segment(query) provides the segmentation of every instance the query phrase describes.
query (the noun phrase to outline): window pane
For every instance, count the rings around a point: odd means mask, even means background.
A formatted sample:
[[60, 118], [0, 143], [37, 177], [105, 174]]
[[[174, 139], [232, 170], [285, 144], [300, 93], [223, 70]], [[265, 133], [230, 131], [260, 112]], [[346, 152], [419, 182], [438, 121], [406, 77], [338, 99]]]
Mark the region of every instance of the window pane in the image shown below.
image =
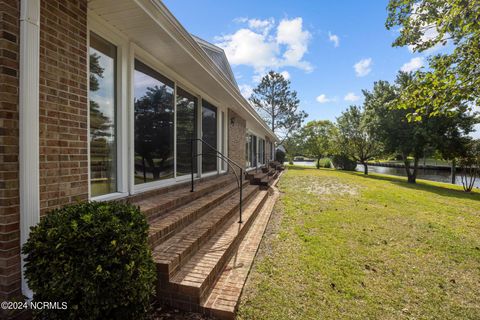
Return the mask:
[[[204, 100], [202, 102], [202, 132], [203, 134], [202, 139], [211, 146], [217, 150], [217, 108], [213, 106]], [[215, 171], [217, 170], [217, 157], [215, 151], [208, 147], [204, 143], [202, 150], [202, 172], [205, 173]]]
[[117, 150], [116, 129], [116, 123], [115, 119], [116, 111], [116, 83], [115, 79], [116, 73], [116, 47], [105, 40], [92, 33], [90, 34], [89, 65], [89, 94], [90, 148], [90, 173], [91, 195], [96, 196], [112, 193], [117, 191], [117, 159], [116, 154]]
[[174, 91], [172, 82], [144, 64], [135, 59], [134, 88], [135, 132], [134, 136], [135, 142], [135, 184], [139, 184], [164, 179], [173, 178], [174, 168]]
[[[197, 98], [196, 98], [183, 90], [177, 87], [177, 163], [177, 176], [183, 176], [181, 175], [191, 174], [191, 163], [192, 159], [191, 154], [191, 139], [195, 139], [197, 129], [196, 122]], [[197, 163], [196, 158], [193, 158], [194, 173], [196, 173]], [[193, 148], [194, 146], [194, 154], [196, 154], [196, 149], [197, 141], [194, 141]]]

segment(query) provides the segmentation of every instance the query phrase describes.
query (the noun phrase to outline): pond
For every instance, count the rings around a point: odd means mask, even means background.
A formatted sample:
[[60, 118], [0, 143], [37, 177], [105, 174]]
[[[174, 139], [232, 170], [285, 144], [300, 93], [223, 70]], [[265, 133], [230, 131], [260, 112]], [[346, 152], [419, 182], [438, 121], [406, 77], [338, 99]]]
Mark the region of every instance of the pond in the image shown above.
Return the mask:
[[[422, 179], [433, 181], [449, 183], [451, 182], [451, 175], [449, 170], [419, 169], [417, 176], [417, 178]], [[404, 168], [394, 168], [390, 167], [374, 166], [370, 165], [368, 168], [370, 172], [393, 175], [398, 176], [406, 176], [406, 172]], [[456, 180], [456, 184], [462, 186], [461, 177], [460, 172], [457, 172]], [[358, 164], [356, 170], [357, 171], [363, 172], [365, 166]], [[480, 178], [475, 183], [475, 188], [480, 188]]]
[[[427, 180], [447, 183], [451, 183], [450, 170], [419, 169], [417, 178]], [[399, 176], [403, 176], [406, 177], [406, 173], [404, 168], [398, 168], [375, 166], [369, 165], [369, 172]], [[311, 166], [315, 167], [316, 161], [294, 161], [294, 165]], [[460, 172], [457, 172], [456, 180], [456, 184], [462, 186]], [[357, 165], [356, 171], [363, 172], [363, 165]], [[477, 179], [475, 183], [475, 188], [480, 188], [480, 179]], [[284, 163], [288, 165], [288, 162]]]

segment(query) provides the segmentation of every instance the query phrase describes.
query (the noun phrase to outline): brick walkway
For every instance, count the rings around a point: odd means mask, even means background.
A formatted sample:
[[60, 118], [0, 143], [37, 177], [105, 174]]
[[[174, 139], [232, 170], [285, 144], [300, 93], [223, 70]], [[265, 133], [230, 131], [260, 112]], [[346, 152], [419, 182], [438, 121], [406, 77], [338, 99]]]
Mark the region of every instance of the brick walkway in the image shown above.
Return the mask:
[[236, 252], [228, 263], [214, 287], [210, 296], [204, 305], [205, 313], [220, 319], [234, 319], [240, 297], [261, 241], [272, 212], [275, 203], [278, 198], [278, 191], [274, 188], [271, 195], [265, 204]]

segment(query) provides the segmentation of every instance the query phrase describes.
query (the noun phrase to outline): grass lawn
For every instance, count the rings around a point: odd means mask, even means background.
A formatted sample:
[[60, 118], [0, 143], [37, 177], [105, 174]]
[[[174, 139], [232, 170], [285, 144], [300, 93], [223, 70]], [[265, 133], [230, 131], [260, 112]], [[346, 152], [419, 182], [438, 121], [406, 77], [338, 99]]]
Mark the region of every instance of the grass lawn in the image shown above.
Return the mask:
[[343, 172], [326, 169], [311, 169], [290, 166], [279, 182], [281, 197], [275, 208], [275, 212], [244, 292], [239, 310], [239, 319], [480, 319], [480, 193], [467, 194], [457, 187], [439, 183], [421, 181], [416, 185], [407, 184], [404, 178], [372, 174], [367, 177], [360, 173]]

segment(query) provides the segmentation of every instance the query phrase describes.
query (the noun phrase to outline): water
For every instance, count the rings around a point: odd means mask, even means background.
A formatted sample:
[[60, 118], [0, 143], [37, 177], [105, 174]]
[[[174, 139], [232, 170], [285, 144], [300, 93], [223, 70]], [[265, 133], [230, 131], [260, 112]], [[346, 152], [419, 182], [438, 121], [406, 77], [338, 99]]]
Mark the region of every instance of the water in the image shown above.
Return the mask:
[[[422, 179], [439, 182], [451, 183], [451, 176], [449, 170], [419, 169], [417, 175], [417, 179]], [[404, 168], [397, 168], [377, 166], [368, 166], [369, 172], [399, 176], [403, 176], [406, 177], [406, 172]], [[462, 186], [461, 177], [460, 172], [457, 172], [456, 179], [456, 184]], [[358, 164], [356, 170], [357, 171], [363, 172], [365, 166]], [[477, 178], [475, 185], [476, 188], [480, 188], [480, 179]]]
[[[434, 181], [438, 182], [451, 183], [451, 178], [449, 170], [419, 169], [417, 174], [417, 178], [427, 180]], [[368, 166], [369, 172], [391, 175], [406, 177], [406, 173], [404, 168], [398, 168], [375, 166]], [[315, 161], [311, 162], [307, 161], [294, 161], [294, 165], [310, 166], [315, 167], [316, 163]], [[460, 172], [457, 172], [456, 180], [456, 184], [462, 186], [461, 177]], [[356, 170], [356, 171], [363, 172], [364, 168], [363, 165], [358, 164]], [[475, 183], [475, 188], [480, 188], [480, 180], [478, 177]], [[289, 164], [286, 161], [285, 164]]]
[[[294, 165], [306, 166], [310, 166], [315, 167], [316, 165], [316, 161], [293, 161]], [[283, 163], [286, 165], [288, 165], [288, 162]]]

